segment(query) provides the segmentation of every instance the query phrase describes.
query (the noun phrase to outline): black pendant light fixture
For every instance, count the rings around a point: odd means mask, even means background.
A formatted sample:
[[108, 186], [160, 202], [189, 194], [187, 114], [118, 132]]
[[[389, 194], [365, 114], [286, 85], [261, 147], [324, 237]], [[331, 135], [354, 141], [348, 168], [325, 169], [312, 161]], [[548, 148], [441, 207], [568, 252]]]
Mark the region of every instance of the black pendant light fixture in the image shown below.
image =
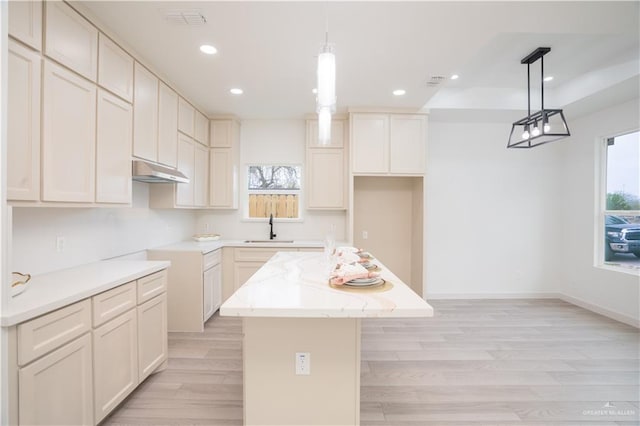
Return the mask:
[[[539, 47], [521, 60], [521, 64], [527, 64], [527, 81], [528, 85], [527, 96], [528, 108], [526, 117], [513, 123], [508, 143], [506, 148], [531, 148], [561, 139], [570, 135], [568, 127], [563, 113], [561, 109], [544, 109], [544, 55], [550, 52], [551, 48], [547, 47]], [[540, 59], [541, 66], [540, 81], [541, 85], [540, 91], [541, 107], [540, 111], [531, 113], [531, 104], [530, 65]]]

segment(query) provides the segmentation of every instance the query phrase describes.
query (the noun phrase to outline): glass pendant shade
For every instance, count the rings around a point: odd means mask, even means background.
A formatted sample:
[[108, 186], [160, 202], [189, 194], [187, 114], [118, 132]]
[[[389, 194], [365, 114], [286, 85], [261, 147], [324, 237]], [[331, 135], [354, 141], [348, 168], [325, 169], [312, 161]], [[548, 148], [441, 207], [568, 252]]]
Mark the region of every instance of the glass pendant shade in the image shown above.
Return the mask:
[[335, 87], [336, 81], [336, 66], [335, 57], [331, 44], [325, 44], [322, 49], [318, 57], [317, 80], [317, 105], [318, 109], [326, 107], [330, 107], [333, 113], [335, 112], [336, 98], [336, 91]]
[[329, 107], [321, 107], [318, 112], [318, 143], [322, 145], [327, 145], [330, 143], [331, 135], [331, 111]]

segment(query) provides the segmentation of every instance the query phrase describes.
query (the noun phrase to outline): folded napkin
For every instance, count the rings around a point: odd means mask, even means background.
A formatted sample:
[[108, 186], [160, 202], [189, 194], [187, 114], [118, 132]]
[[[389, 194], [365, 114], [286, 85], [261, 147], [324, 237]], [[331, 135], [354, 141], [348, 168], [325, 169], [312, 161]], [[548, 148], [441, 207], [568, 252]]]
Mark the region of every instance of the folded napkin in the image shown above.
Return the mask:
[[330, 283], [336, 285], [341, 285], [345, 283], [354, 279], [365, 278], [371, 278], [378, 277], [379, 274], [372, 272], [367, 271], [364, 267], [359, 264], [355, 263], [356, 264], [338, 264], [335, 269], [331, 275], [330, 279]]

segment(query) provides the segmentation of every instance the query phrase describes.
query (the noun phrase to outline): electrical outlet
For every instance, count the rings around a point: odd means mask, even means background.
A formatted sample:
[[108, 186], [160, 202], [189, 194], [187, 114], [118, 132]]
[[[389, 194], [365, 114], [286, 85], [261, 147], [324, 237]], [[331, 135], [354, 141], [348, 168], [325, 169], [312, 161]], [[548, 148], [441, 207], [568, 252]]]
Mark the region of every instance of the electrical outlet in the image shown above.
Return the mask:
[[207, 232], [209, 231], [209, 223], [205, 223], [204, 226], [204, 231]]
[[367, 238], [368, 240], [368, 231], [362, 231], [362, 238], [366, 240]]
[[295, 357], [296, 375], [310, 375], [310, 353], [306, 352], [296, 352]]
[[56, 239], [56, 252], [61, 253], [63, 253], [65, 249], [65, 237], [63, 236], [57, 236]]

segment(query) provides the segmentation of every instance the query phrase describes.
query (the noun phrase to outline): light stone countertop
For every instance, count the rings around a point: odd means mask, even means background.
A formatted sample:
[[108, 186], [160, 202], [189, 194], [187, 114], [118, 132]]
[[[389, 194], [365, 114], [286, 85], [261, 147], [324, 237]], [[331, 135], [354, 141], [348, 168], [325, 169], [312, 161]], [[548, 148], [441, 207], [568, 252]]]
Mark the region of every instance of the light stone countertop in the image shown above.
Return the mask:
[[219, 309], [222, 316], [259, 317], [352, 318], [379, 317], [433, 317], [433, 308], [376, 259], [371, 261], [382, 268], [380, 275], [393, 285], [389, 291], [376, 292], [371, 289], [351, 289], [347, 291], [330, 287], [328, 283], [328, 268], [323, 253], [303, 252], [279, 252], [229, 298]]
[[33, 276], [29, 282], [26, 290], [20, 294], [9, 298], [7, 309], [0, 316], [0, 326], [7, 327], [20, 323], [92, 296], [118, 286], [170, 267], [170, 262], [164, 261], [110, 260], [105, 260], [75, 267]]
[[[292, 242], [283, 242], [276, 239], [268, 242], [248, 243], [244, 240], [220, 240], [203, 242], [189, 241], [184, 241], [151, 249], [149, 251], [157, 250], [176, 251], [196, 251], [205, 254], [223, 247], [240, 247], [263, 248], [324, 248], [324, 242], [320, 240], [295, 240]], [[335, 245], [347, 245], [342, 243], [338, 243]]]

